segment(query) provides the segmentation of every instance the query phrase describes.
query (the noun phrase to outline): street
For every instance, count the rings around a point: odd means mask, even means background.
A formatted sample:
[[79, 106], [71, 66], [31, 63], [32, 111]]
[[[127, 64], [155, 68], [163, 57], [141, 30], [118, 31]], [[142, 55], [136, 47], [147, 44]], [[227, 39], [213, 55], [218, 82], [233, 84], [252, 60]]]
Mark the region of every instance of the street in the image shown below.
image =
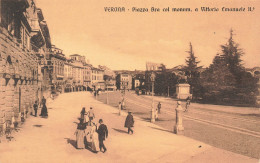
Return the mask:
[[[184, 134], [186, 136], [198, 140], [216, 147], [251, 157], [260, 158], [260, 118], [259, 120], [260, 113], [259, 109], [253, 108], [237, 107], [202, 104], [192, 103], [188, 110], [190, 111], [184, 113], [184, 120], [183, 124], [185, 129]], [[125, 97], [126, 105], [126, 109], [132, 111], [134, 115], [139, 117], [149, 122], [150, 120], [151, 103], [152, 101], [151, 96], [144, 96], [142, 95], [138, 96], [133, 92], [126, 91]], [[168, 131], [173, 131], [173, 126], [175, 123], [175, 115], [176, 101], [169, 98], [155, 97], [155, 108], [160, 100], [162, 105], [161, 114], [159, 114], [159, 120], [154, 123], [164, 128]], [[117, 108], [119, 102], [123, 97], [120, 92], [109, 92], [109, 104]], [[102, 93], [98, 98], [102, 102], [106, 103], [106, 93]], [[182, 107], [185, 108], [185, 102], [182, 102]]]
[[[58, 98], [53, 101], [48, 98], [47, 103], [49, 117], [45, 118], [30, 116], [26, 121], [19, 129], [19, 131], [12, 134], [13, 138], [11, 142], [3, 141], [0, 147], [0, 162], [51, 162], [140, 162], [201, 162], [204, 160], [211, 160], [211, 162], [255, 162], [258, 160], [219, 149], [195, 140], [181, 136], [176, 135], [156, 125], [135, 117], [134, 135], [127, 135], [127, 129], [123, 127], [126, 113], [122, 113], [119, 117], [117, 109], [97, 101], [90, 93], [86, 92], [69, 93], [61, 94]], [[74, 133], [76, 129], [76, 125], [81, 109], [84, 105], [86, 108], [93, 107], [95, 112], [96, 117], [95, 122], [101, 117], [107, 125], [109, 130], [108, 139], [104, 142], [108, 149], [106, 153], [99, 152], [96, 154], [86, 149], [78, 150], [75, 148], [76, 140]], [[219, 155], [223, 156], [220, 158], [216, 157]]]

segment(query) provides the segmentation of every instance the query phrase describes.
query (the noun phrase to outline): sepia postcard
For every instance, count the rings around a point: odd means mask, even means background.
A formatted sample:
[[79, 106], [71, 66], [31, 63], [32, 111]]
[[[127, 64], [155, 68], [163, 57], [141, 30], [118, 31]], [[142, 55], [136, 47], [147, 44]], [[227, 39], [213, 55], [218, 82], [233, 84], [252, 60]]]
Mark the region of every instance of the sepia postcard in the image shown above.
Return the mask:
[[85, 163], [98, 162], [121, 163], [216, 163], [260, 163], [260, 48], [259, 44], [260, 32], [260, 0], [254, 0], [0, 0], [0, 163]]

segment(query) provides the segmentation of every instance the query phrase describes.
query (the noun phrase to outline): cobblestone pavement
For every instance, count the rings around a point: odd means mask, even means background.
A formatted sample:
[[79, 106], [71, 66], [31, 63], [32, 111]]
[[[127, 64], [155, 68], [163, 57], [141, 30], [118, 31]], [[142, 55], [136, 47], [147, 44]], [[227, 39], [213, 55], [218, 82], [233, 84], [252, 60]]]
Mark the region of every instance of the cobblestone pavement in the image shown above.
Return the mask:
[[[184, 120], [185, 136], [198, 140], [216, 147], [255, 158], [260, 158], [260, 111], [255, 108], [250, 108], [236, 107], [212, 105], [196, 104], [192, 103], [187, 113], [184, 113]], [[147, 121], [150, 121], [151, 100], [151, 96], [138, 96], [131, 92], [126, 92], [125, 98], [126, 100], [126, 109], [133, 111], [133, 114]], [[164, 128], [168, 131], [172, 131], [175, 120], [175, 113], [176, 101], [172, 99], [155, 97], [155, 107], [159, 100], [162, 104], [161, 114], [159, 116], [159, 120], [154, 123]], [[109, 104], [117, 108], [119, 102], [122, 98], [121, 92], [109, 92]], [[106, 104], [106, 93], [99, 95], [98, 99]], [[182, 107], [184, 108], [186, 104], [182, 103]]]

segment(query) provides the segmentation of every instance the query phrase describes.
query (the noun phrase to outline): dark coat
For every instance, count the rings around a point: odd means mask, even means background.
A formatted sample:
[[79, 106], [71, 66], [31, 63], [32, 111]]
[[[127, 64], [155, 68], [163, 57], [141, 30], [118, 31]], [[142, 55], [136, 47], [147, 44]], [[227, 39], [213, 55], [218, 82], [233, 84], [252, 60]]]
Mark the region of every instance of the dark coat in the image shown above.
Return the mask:
[[108, 137], [108, 130], [106, 125], [102, 124], [101, 124], [98, 129], [97, 131], [99, 140], [101, 141]]
[[38, 109], [38, 104], [36, 102], [33, 106], [35, 111], [36, 110]]
[[78, 130], [85, 130], [86, 128], [86, 124], [84, 123], [79, 123], [77, 127]]
[[129, 128], [127, 127], [133, 127], [134, 125], [134, 120], [132, 115], [130, 114], [128, 115], [127, 116], [125, 122], [125, 127]]
[[44, 98], [42, 98], [42, 105], [46, 105], [46, 99]]

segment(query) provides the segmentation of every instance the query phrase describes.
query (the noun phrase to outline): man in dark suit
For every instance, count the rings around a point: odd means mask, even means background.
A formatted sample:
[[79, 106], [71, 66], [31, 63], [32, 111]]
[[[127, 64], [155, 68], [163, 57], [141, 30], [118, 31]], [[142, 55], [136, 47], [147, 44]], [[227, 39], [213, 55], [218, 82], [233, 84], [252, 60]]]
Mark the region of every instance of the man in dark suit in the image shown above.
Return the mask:
[[103, 147], [104, 151], [103, 152], [104, 154], [107, 150], [105, 146], [103, 141], [108, 137], [108, 130], [106, 125], [104, 123], [103, 125], [103, 121], [101, 118], [99, 121], [100, 124], [97, 133], [98, 131], [99, 146], [101, 152]]
[[125, 121], [125, 127], [128, 128], [128, 134], [131, 132], [133, 135], [133, 130], [131, 129], [134, 125], [134, 120], [133, 116], [132, 116], [130, 111], [129, 111]]
[[33, 105], [35, 113], [35, 117], [37, 117], [38, 102], [36, 100], [34, 104], [35, 105]]

